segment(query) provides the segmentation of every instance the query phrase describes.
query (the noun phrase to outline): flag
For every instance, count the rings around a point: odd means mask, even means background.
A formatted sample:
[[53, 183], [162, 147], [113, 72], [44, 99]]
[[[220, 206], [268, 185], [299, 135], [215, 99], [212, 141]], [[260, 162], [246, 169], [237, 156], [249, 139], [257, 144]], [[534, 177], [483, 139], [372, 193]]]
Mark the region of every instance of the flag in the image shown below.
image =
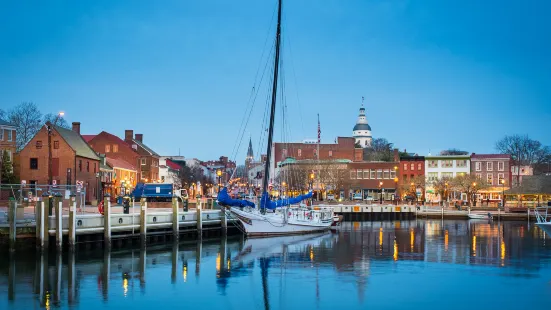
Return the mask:
[[319, 112], [318, 115], [318, 143], [320, 143], [321, 137], [321, 130], [319, 118]]

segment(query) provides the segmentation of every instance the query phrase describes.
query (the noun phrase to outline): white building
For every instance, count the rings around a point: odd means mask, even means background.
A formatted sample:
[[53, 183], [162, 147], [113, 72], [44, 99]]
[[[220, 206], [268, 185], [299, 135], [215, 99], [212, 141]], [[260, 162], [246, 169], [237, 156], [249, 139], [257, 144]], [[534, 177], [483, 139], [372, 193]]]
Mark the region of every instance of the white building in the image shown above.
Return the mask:
[[162, 156], [159, 160], [159, 176], [163, 183], [169, 183], [174, 184], [176, 189], [181, 189], [181, 180], [179, 172], [180, 170], [180, 166], [170, 160], [170, 157]]
[[371, 128], [367, 121], [364, 107], [362, 102], [362, 105], [359, 111], [359, 115], [356, 124], [353, 129], [353, 137], [355, 138], [355, 142], [363, 148], [370, 147], [372, 142]]
[[261, 164], [254, 166], [248, 170], [248, 180], [249, 184], [251, 184], [256, 187], [261, 187], [265, 168], [264, 164]]
[[425, 199], [429, 202], [437, 202], [441, 199], [435, 194], [433, 189], [430, 184], [434, 181], [444, 177], [453, 178], [459, 175], [463, 175], [470, 174], [470, 155], [442, 155], [434, 156], [430, 155], [425, 157], [425, 176], [426, 180]]

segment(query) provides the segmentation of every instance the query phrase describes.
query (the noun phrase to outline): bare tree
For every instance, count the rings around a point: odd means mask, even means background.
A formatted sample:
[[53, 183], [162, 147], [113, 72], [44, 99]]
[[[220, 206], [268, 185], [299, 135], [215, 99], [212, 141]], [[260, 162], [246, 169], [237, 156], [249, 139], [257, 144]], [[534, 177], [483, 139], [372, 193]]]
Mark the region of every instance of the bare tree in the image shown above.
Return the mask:
[[364, 149], [363, 154], [363, 159], [367, 161], [379, 161], [390, 162], [394, 160], [393, 155], [393, 143], [390, 143], [387, 139], [383, 138], [377, 138], [373, 139], [370, 147]]
[[[426, 180], [424, 175], [418, 175], [406, 181], [403, 179], [399, 186], [399, 190], [402, 196], [409, 196], [414, 197], [418, 200], [424, 200], [424, 195], [426, 184]], [[418, 187], [421, 191], [421, 194], [418, 198], [417, 191]]]
[[520, 166], [529, 166], [533, 168], [540, 164], [549, 162], [551, 158], [551, 149], [547, 146], [543, 146], [540, 141], [534, 140], [525, 135], [513, 135], [511, 136], [507, 136], [496, 142], [495, 149], [502, 154], [511, 154], [513, 165], [517, 167], [517, 180], [520, 180]]
[[42, 115], [35, 104], [31, 102], [24, 102], [9, 111], [7, 115], [7, 121], [13, 124], [16, 128], [16, 145], [17, 151], [20, 151], [32, 138], [40, 129], [43, 125], [42, 120]]
[[452, 148], [450, 149], [444, 150], [440, 152], [440, 155], [467, 155], [470, 153], [466, 151], [462, 151], [458, 149]]
[[345, 182], [348, 175], [347, 165], [336, 161], [323, 161], [318, 164], [314, 171], [316, 171], [315, 176], [316, 183], [320, 183], [322, 190], [339, 190], [344, 189]]
[[4, 110], [0, 109], [0, 120], [6, 120], [6, 112]]
[[472, 206], [472, 200], [474, 197], [480, 190], [488, 188], [489, 185], [486, 181], [471, 174], [462, 174], [458, 175], [450, 181], [453, 189], [461, 193], [465, 193], [467, 196], [467, 200], [468, 204]]
[[442, 204], [445, 200], [447, 200], [449, 193], [449, 192], [452, 186], [452, 178], [447, 177], [443, 177], [431, 182], [431, 186], [432, 186], [436, 194], [440, 196]]
[[62, 117], [60, 116], [58, 119], [58, 115], [51, 113], [47, 113], [49, 114], [44, 115], [43, 119], [43, 123], [45, 123], [49, 122], [63, 128], [70, 128], [69, 123]]

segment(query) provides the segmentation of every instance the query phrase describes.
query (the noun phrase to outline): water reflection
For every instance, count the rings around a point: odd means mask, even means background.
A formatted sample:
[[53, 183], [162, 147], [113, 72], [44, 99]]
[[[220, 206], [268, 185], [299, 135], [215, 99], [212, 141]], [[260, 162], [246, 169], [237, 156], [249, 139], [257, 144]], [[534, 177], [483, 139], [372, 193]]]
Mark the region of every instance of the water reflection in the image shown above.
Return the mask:
[[[212, 296], [201, 300], [207, 305], [222, 306], [219, 296], [245, 308], [281, 308], [299, 306], [323, 308], [333, 303], [326, 296], [338, 292], [347, 297], [345, 304], [353, 307], [378, 301], [365, 297], [384, 288], [393, 289], [392, 283], [385, 283], [384, 278], [393, 277], [394, 281], [404, 281], [410, 277], [414, 283], [423, 283], [422, 277], [433, 272], [436, 277], [450, 273], [444, 266], [453, 265], [456, 270], [471, 271], [475, 267], [482, 267], [482, 274], [499, 272], [500, 276], [526, 279], [526, 287], [547, 283], [548, 287], [540, 302], [551, 302], [550, 268], [551, 250], [548, 238], [538, 227], [516, 222], [452, 221], [345, 222], [337, 233], [261, 239], [225, 238], [195, 243], [177, 243], [139, 249], [111, 251], [70, 251], [61, 255], [53, 253], [5, 253], [0, 264], [0, 309], [29, 307], [48, 309], [68, 306], [83, 309], [94, 309], [101, 304], [105, 307], [119, 307], [121, 298], [137, 306], [155, 305], [154, 301], [160, 297], [167, 298], [168, 303], [178, 304], [178, 294], [171, 296], [171, 290], [184, 291], [190, 296]], [[382, 282], [375, 286], [369, 284], [375, 279]], [[409, 290], [416, 290], [415, 285], [408, 285]], [[502, 285], [495, 281], [491, 286]], [[439, 297], [430, 295], [427, 300]]]

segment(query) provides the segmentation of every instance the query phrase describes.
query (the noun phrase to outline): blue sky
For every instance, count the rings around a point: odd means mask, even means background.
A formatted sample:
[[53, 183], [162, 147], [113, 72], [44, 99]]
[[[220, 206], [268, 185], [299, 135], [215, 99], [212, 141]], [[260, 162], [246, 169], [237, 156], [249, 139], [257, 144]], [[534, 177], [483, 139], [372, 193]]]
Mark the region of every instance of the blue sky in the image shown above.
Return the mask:
[[[323, 142], [332, 142], [336, 136], [350, 136], [361, 101], [365, 95], [368, 118], [375, 137], [385, 137], [398, 147], [423, 154], [453, 147], [478, 153], [493, 152], [494, 142], [505, 134], [527, 134], [549, 146], [551, 139], [546, 128], [551, 116], [551, 45], [551, 1], [517, 1], [435, 0], [413, 1], [369, 0], [286, 0], [284, 4], [284, 43], [282, 57], [288, 127], [287, 141], [296, 141], [317, 136], [316, 113], [320, 113]], [[44, 113], [64, 110], [68, 121], [81, 121], [81, 133], [92, 134], [105, 130], [123, 137], [125, 128], [144, 134], [144, 142], [163, 155], [180, 154], [205, 160], [231, 154], [256, 76], [265, 66], [272, 42], [276, 1], [235, 0], [166, 1], [1, 1], [0, 6], [0, 108], [7, 109], [23, 101], [34, 101]], [[256, 87], [259, 92], [245, 136], [251, 136], [257, 155], [269, 80], [265, 78], [263, 86]], [[237, 160], [243, 161], [247, 143], [242, 144]], [[276, 141], [283, 138], [282, 130], [276, 130]]]

